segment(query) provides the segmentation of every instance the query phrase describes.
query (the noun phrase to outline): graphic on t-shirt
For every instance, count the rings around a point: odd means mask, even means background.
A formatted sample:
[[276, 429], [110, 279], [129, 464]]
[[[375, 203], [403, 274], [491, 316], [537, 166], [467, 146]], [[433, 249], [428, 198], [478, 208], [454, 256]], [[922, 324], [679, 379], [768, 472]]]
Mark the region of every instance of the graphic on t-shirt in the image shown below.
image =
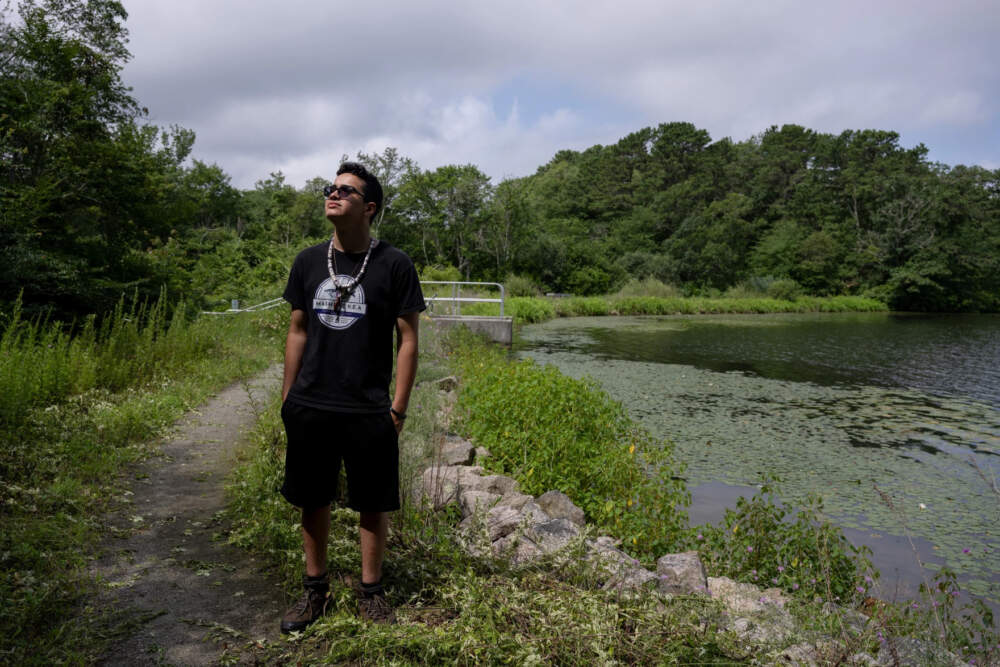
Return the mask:
[[[338, 295], [332, 279], [328, 278], [317, 288], [313, 302], [313, 310], [321, 323], [331, 329], [340, 330], [346, 329], [359, 319], [365, 315], [367, 308], [363, 286], [359, 285], [353, 290], [347, 300], [340, 303], [338, 310], [334, 311], [334, 304]], [[338, 283], [346, 284], [351, 280], [351, 276], [343, 275], [337, 275]]]

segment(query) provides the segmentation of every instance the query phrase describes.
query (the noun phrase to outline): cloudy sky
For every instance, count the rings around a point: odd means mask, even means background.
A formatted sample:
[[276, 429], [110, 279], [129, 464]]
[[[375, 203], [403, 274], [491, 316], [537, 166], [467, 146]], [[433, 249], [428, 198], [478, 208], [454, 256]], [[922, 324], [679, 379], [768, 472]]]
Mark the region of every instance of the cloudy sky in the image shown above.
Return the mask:
[[689, 121], [719, 138], [745, 139], [775, 124], [794, 123], [825, 132], [870, 128], [896, 130], [906, 148], [924, 142], [933, 161], [1000, 168], [1000, 4], [995, 0], [742, 1], [734, 0], [623, 0], [608, 2], [557, 0], [331, 2], [294, 0], [125, 0], [133, 57], [123, 76], [157, 125], [177, 124], [197, 131], [194, 157], [221, 166], [244, 188], [280, 169], [297, 188], [312, 176], [331, 176], [341, 155], [394, 147], [427, 170], [446, 164], [475, 163], [495, 180], [532, 173], [561, 149], [613, 143], [631, 131], [669, 121]]

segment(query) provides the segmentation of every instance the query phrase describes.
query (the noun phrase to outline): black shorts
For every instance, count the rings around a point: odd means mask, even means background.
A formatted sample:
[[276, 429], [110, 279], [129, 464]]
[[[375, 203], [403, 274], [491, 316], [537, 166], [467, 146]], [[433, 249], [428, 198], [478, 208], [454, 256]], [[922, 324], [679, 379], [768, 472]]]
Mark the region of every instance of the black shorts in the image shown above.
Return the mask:
[[285, 478], [280, 493], [294, 506], [311, 509], [329, 505], [337, 498], [341, 458], [345, 463], [349, 507], [360, 512], [394, 511], [400, 509], [398, 436], [389, 412], [374, 414], [343, 413], [316, 409], [285, 400], [280, 411], [287, 435]]

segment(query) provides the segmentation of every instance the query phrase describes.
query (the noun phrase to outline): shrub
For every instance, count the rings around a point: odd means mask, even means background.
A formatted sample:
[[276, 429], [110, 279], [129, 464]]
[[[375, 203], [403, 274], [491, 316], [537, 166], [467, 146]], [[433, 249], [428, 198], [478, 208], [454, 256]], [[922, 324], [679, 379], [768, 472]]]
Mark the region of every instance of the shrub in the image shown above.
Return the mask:
[[538, 296], [540, 292], [539, 288], [530, 277], [512, 274], [506, 277], [504, 284], [506, 297], [531, 297]]
[[617, 292], [615, 296], [620, 297], [643, 297], [676, 298], [682, 295], [681, 290], [674, 286], [663, 282], [653, 277], [649, 277], [641, 280], [631, 279]]
[[735, 510], [727, 509], [723, 520], [719, 526], [704, 526], [696, 530], [695, 545], [709, 571], [763, 587], [778, 586], [794, 594], [807, 597], [815, 595], [845, 603], [855, 598], [864, 572], [872, 569], [866, 557], [870, 552], [867, 547], [857, 548], [849, 543], [841, 530], [822, 518], [822, 501], [814, 496], [791, 522], [786, 520], [786, 511], [775, 503], [775, 480], [768, 480], [752, 499], [739, 498]]
[[800, 297], [803, 292], [802, 288], [796, 281], [789, 279], [781, 279], [773, 282], [767, 288], [767, 296], [771, 298], [790, 301], [794, 301]]
[[524, 323], [533, 323], [540, 322], [552, 319], [556, 316], [556, 311], [551, 301], [541, 298], [515, 297], [508, 300], [506, 304], [509, 314], [513, 316], [516, 321]]
[[461, 281], [463, 278], [459, 270], [453, 266], [447, 266], [432, 265], [423, 267], [420, 271], [419, 276], [421, 280], [436, 281]]

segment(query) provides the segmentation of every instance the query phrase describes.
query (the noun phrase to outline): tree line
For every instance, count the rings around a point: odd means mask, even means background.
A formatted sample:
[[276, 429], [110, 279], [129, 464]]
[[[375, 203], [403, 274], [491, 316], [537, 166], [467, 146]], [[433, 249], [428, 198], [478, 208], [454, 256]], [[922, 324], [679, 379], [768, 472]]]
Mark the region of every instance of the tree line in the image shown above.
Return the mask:
[[[902, 147], [897, 132], [854, 129], [831, 135], [796, 125], [773, 126], [746, 141], [713, 140], [707, 131], [685, 121], [640, 129], [612, 145], [560, 151], [532, 175], [495, 182], [472, 163], [423, 169], [393, 148], [356, 156], [378, 173], [387, 191], [385, 206], [376, 223], [376, 235], [406, 250], [420, 267], [467, 279], [502, 281], [514, 275], [546, 292], [592, 294], [612, 292], [631, 279], [655, 278], [692, 294], [717, 294], [737, 286], [762, 287], [775, 280], [795, 281], [809, 295], [864, 294], [886, 300], [895, 310], [998, 311], [1000, 299], [1000, 170], [930, 162], [925, 146]], [[181, 127], [158, 128], [144, 121], [147, 113], [119, 76], [128, 57], [125, 8], [114, 0], [24, 0], [15, 16], [0, 10], [0, 306], [21, 298], [27, 311], [52, 311], [62, 317], [108, 310], [124, 293], [154, 296], [161, 291], [206, 305], [280, 286], [296, 250], [329, 234], [320, 192], [331, 176], [317, 177], [296, 188], [278, 171], [245, 190], [234, 187], [222, 167], [190, 159], [196, 135]]]

